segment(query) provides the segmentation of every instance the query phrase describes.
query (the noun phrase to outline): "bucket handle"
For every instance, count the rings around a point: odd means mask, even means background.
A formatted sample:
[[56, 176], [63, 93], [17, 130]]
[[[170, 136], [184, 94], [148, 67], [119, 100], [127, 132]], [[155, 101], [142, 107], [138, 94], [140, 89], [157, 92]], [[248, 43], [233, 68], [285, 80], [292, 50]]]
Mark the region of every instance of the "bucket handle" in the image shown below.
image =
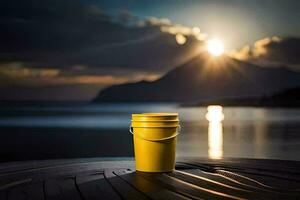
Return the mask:
[[[177, 128], [176, 134], [175, 134], [171, 136], [159, 139], [147, 139], [143, 137], [139, 136], [137, 136], [144, 140], [151, 141], [161, 141], [171, 139], [179, 135], [181, 130], [181, 126], [179, 124]], [[132, 135], [134, 135], [133, 130], [133, 128], [130, 124], [129, 131]]]

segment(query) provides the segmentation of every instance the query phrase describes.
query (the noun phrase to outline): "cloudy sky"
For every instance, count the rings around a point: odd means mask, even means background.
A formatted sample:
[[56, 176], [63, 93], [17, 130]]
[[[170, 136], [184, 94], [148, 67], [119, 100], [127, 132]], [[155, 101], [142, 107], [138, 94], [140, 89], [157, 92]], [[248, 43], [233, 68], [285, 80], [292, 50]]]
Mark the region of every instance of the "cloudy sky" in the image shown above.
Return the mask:
[[263, 67], [270, 67], [283, 66], [299, 72], [300, 66], [300, 28], [299, 24], [300, 14], [300, 1], [280, 1], [263, 0], [259, 1], [233, 0], [219, 0], [215, 1], [207, 0], [168, 0], [164, 1], [154, 0], [112, 0], [108, 1], [86, 0], [46, 0], [42, 1], [34, 0], [1, 0], [0, 8], [0, 100], [90, 100], [103, 88], [115, 84], [143, 80], [155, 80], [167, 71], [181, 64], [204, 51], [206, 41], [214, 37], [219, 37], [224, 42], [226, 54], [237, 59], [255, 63]]

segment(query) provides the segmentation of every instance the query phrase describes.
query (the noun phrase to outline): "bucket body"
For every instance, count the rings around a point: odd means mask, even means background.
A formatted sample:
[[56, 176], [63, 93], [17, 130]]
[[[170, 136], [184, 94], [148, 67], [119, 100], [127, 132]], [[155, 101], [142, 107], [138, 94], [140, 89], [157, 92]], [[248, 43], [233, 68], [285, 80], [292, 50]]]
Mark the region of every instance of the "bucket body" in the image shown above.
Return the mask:
[[177, 113], [144, 113], [142, 114], [133, 114], [132, 118], [132, 122], [131, 126], [133, 130], [134, 147], [136, 168], [137, 171], [148, 172], [168, 172], [172, 171], [175, 167], [176, 145], [179, 124], [178, 115]]

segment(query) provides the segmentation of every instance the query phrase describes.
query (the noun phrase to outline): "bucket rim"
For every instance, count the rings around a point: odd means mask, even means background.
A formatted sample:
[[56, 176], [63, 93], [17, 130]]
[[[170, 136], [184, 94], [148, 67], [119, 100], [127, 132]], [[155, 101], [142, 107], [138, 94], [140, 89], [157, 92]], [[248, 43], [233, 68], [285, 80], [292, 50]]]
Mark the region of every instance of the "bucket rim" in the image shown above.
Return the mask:
[[178, 113], [141, 113], [139, 114], [132, 114], [132, 117], [178, 117]]
[[131, 122], [179, 122], [179, 120], [163, 120], [165, 119], [159, 120], [157, 119], [151, 120], [152, 119], [148, 120], [144, 120], [146, 119], [142, 120], [133, 120], [132, 118]]
[[175, 126], [176, 125], [172, 126], [130, 126], [133, 128], [175, 128], [179, 127], [179, 125]]

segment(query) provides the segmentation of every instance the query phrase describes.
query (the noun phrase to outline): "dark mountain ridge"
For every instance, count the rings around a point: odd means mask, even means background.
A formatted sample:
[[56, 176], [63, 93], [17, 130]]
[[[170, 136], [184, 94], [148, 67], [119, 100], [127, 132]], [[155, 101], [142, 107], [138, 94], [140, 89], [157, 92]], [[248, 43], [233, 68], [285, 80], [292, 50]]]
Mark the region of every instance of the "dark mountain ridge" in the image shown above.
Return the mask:
[[185, 102], [183, 103], [232, 97], [257, 97], [266, 96], [290, 88], [300, 86], [300, 73], [295, 72], [285, 68], [273, 68], [261, 67], [224, 56], [217, 58], [213, 58], [206, 54], [202, 54], [181, 65], [170, 71], [158, 80], [151, 82], [143, 81], [134, 83], [130, 83], [113, 86], [103, 90], [95, 100], [98, 102]]

